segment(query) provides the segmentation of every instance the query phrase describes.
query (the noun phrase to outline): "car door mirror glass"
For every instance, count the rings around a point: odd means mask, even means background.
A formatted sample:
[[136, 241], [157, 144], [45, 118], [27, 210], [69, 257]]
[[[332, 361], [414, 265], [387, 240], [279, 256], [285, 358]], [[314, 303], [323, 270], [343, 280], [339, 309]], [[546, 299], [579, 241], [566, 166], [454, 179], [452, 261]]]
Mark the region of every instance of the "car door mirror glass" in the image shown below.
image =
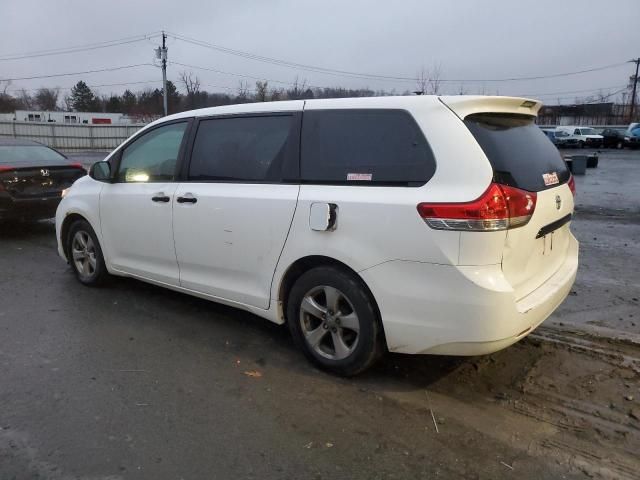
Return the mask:
[[111, 178], [111, 172], [110, 163], [103, 161], [99, 161], [92, 165], [89, 172], [89, 176], [93, 179], [97, 181], [105, 182], [109, 182]]

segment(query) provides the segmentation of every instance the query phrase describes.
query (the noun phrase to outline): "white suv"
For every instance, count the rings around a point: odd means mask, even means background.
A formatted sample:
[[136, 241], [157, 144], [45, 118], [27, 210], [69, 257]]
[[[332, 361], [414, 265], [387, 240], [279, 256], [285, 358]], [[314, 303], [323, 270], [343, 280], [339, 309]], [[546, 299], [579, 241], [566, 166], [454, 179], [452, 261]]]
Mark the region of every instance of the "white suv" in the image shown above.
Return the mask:
[[96, 285], [110, 275], [128, 276], [246, 310], [277, 323], [287, 323], [297, 344], [315, 364], [342, 375], [353, 375], [370, 366], [386, 350], [414, 354], [478, 355], [497, 351], [521, 339], [546, 319], [567, 295], [575, 279], [579, 246], [569, 229], [574, 207], [572, 178], [556, 148], [533, 122], [540, 103], [522, 98], [463, 96], [418, 96], [274, 102], [227, 106], [180, 113], [158, 120], [138, 132], [69, 189], [57, 210], [56, 227], [60, 255], [70, 263], [80, 283]]

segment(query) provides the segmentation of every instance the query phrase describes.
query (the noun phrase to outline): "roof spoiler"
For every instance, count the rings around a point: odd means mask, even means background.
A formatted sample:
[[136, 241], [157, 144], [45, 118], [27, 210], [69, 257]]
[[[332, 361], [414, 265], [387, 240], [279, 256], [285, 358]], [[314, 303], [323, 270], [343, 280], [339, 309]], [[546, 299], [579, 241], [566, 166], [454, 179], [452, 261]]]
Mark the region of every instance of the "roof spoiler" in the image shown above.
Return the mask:
[[459, 118], [463, 119], [469, 115], [477, 113], [509, 113], [536, 116], [543, 103], [536, 100], [519, 97], [489, 96], [461, 96], [439, 96], [441, 102], [456, 114]]

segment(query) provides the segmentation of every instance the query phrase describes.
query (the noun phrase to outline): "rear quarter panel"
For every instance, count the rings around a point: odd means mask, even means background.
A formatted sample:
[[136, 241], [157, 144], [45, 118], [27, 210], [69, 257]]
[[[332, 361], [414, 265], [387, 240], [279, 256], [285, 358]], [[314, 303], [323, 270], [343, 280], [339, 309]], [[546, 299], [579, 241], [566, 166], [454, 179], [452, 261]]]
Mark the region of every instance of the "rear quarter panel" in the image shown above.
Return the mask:
[[[284, 274], [297, 259], [312, 255], [326, 256], [341, 261], [357, 272], [391, 260], [403, 260], [450, 265], [458, 263], [460, 232], [437, 231], [429, 228], [419, 216], [416, 208], [419, 202], [459, 202], [473, 200], [482, 194], [492, 179], [492, 169], [484, 153], [459, 118], [435, 97], [426, 97], [418, 103], [414, 97], [381, 98], [366, 104], [366, 108], [385, 108], [404, 109], [411, 113], [424, 133], [436, 160], [436, 171], [432, 178], [422, 187], [389, 187], [302, 185], [291, 229], [276, 270], [272, 290], [272, 298], [276, 298]], [[309, 225], [310, 208], [313, 202], [333, 203], [337, 205], [337, 228], [333, 231], [312, 231]], [[326, 109], [351, 108], [349, 99], [338, 99], [318, 104], [308, 103], [305, 109]], [[361, 103], [352, 108], [363, 108]]]

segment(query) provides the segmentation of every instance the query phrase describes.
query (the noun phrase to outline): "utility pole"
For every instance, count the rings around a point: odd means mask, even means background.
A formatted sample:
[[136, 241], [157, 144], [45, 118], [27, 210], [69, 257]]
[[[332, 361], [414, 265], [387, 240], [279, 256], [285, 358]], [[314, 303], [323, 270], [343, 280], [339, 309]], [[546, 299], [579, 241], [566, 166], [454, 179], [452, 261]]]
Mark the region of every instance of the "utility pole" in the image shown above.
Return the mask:
[[167, 57], [167, 53], [166, 40], [167, 36], [163, 30], [162, 35], [162, 47], [158, 47], [156, 50], [156, 58], [161, 59], [163, 82], [163, 102], [164, 116], [168, 116], [168, 106], [167, 79], [166, 75]]
[[634, 114], [636, 98], [636, 91], [638, 80], [638, 76], [640, 64], [640, 57], [630, 61], [630, 63], [635, 63], [636, 67], [635, 74], [633, 78], [633, 82], [631, 102], [630, 111], [630, 122], [633, 122], [634, 118]]

